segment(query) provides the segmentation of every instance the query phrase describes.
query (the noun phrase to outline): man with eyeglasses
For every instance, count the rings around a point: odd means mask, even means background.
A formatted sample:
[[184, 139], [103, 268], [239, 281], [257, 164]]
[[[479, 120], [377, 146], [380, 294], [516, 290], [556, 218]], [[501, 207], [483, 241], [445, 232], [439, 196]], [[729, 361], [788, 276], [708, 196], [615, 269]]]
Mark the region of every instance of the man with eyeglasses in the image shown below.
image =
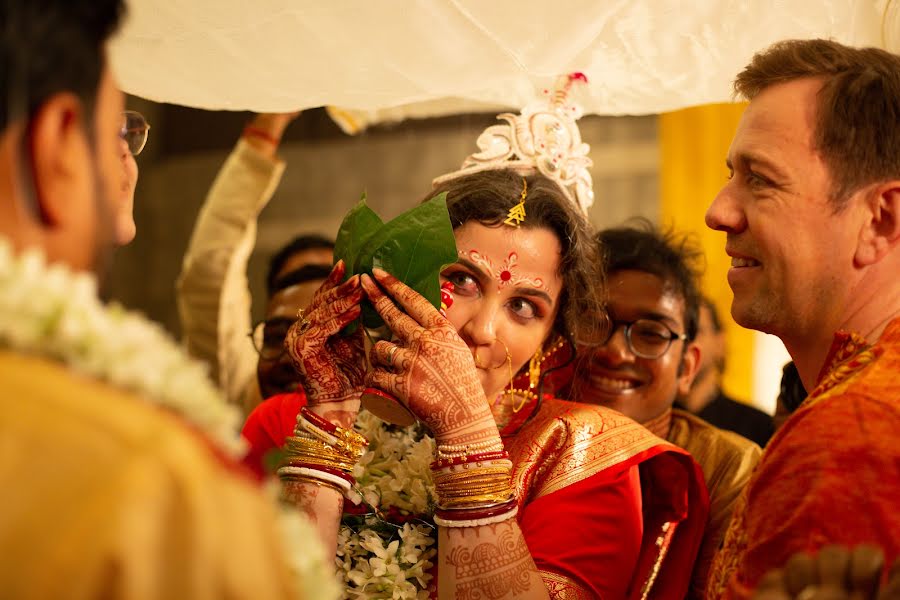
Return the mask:
[[136, 227], [133, 216], [134, 198], [139, 171], [135, 158], [141, 153], [147, 142], [150, 126], [142, 114], [135, 111], [126, 110], [122, 114], [122, 120], [119, 135], [119, 153], [122, 165], [123, 177], [118, 196], [119, 208], [115, 225], [115, 238], [117, 245], [122, 246], [129, 244], [134, 238], [136, 234]]
[[199, 363], [189, 360], [177, 343], [139, 315], [103, 303], [98, 295], [115, 243], [122, 180], [121, 144], [133, 138], [123, 123], [124, 98], [107, 61], [107, 42], [126, 12], [122, 0], [21, 0], [0, 3], [0, 391], [0, 486], [4, 491], [0, 512], [0, 598], [113, 599], [238, 598], [271, 599], [332, 597], [325, 591], [302, 593], [307, 581], [331, 581], [322, 552], [320, 576], [303, 578], [296, 570], [315, 563], [315, 535], [297, 534], [296, 514], [289, 529], [279, 528], [273, 499], [238, 465], [243, 446], [235, 432], [238, 414], [225, 403]]
[[699, 256], [686, 242], [658, 232], [647, 222], [638, 226], [603, 230], [597, 238], [607, 262], [609, 328], [591, 339], [578, 340], [578, 355], [569, 396], [572, 400], [603, 405], [617, 410], [641, 423], [660, 437], [689, 451], [702, 468], [710, 496], [710, 518], [692, 578], [690, 598], [702, 598], [711, 561], [721, 542], [740, 492], [747, 482], [762, 452], [756, 444], [732, 432], [721, 430], [686, 412], [671, 408], [679, 393], [686, 393], [696, 373], [701, 350], [696, 342], [700, 298], [692, 265]]
[[255, 324], [251, 331], [250, 336], [258, 356], [257, 367], [257, 381], [262, 398], [269, 398], [276, 395], [294, 393], [298, 387], [297, 374], [287, 354], [284, 343], [289, 328], [297, 319], [298, 310], [308, 306], [313, 296], [332, 270], [328, 263], [305, 264], [281, 276], [272, 285], [265, 313], [265, 318]]

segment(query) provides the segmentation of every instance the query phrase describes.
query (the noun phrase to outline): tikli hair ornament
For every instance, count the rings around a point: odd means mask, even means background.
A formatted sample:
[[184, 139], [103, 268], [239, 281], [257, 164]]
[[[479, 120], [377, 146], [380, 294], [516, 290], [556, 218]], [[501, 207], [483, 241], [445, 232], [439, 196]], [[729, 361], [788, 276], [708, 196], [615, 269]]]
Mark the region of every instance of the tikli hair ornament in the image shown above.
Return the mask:
[[[557, 183], [568, 199], [586, 215], [594, 200], [591, 175], [588, 170], [592, 165], [588, 144], [582, 142], [576, 122], [583, 110], [568, 98], [574, 83], [588, 83], [585, 74], [577, 72], [558, 78], [554, 89], [543, 89], [543, 98], [522, 110], [521, 114], [503, 113], [496, 117], [506, 123], [488, 127], [477, 139], [479, 151], [466, 158], [459, 170], [436, 178], [433, 182], [435, 186], [452, 179], [487, 170], [514, 169], [524, 176], [538, 172]], [[523, 201], [513, 207], [504, 223], [515, 226], [524, 219], [524, 189]]]
[[527, 181], [523, 176], [523, 188], [519, 202], [509, 210], [507, 218], [504, 223], [511, 226], [518, 227], [520, 223], [524, 221], [526, 217], [525, 205], [525, 201], [527, 194]]

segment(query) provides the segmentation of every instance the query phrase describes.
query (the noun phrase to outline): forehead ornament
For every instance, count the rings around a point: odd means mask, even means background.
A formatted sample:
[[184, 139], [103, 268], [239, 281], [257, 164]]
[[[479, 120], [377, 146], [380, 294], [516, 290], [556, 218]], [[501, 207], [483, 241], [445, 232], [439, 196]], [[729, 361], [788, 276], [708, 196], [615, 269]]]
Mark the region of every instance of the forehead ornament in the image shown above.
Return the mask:
[[544, 280], [538, 277], [533, 278], [517, 273], [518, 267], [518, 254], [514, 251], [510, 252], [500, 267], [496, 267], [489, 257], [474, 249], [467, 252], [459, 252], [460, 256], [467, 256], [472, 262], [498, 281], [498, 293], [505, 287], [510, 285], [517, 286], [523, 285], [541, 289], [547, 289]]
[[518, 227], [520, 223], [524, 221], [526, 217], [525, 205], [525, 201], [527, 194], [527, 181], [524, 177], [522, 178], [523, 186], [519, 203], [514, 206], [509, 210], [507, 218], [504, 223], [511, 226]]

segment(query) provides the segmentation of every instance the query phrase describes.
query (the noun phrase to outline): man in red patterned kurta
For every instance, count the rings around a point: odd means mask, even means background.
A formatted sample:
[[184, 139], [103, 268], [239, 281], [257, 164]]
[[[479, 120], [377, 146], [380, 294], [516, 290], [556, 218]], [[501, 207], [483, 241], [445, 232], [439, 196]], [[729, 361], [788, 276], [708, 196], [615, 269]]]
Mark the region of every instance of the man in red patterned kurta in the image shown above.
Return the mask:
[[793, 358], [810, 396], [771, 440], [738, 508], [710, 578], [709, 597], [747, 597], [768, 570], [782, 566], [792, 554], [834, 543], [851, 546], [866, 542], [882, 547], [889, 565], [900, 555], [900, 445], [895, 437], [900, 429], [900, 58], [878, 49], [854, 49], [826, 40], [784, 41], [757, 55], [736, 80], [736, 91], [751, 101], [738, 127], [727, 161], [732, 176], [706, 213], [707, 226], [727, 233], [726, 253], [733, 258], [727, 280], [735, 295], [731, 311], [738, 324], [780, 336]]

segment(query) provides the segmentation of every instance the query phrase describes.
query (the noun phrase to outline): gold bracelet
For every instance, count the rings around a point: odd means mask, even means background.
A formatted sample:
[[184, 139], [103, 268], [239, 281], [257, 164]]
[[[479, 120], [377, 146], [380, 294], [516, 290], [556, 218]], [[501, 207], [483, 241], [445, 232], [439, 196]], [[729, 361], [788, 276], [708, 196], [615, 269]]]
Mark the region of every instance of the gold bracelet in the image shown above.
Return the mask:
[[437, 490], [437, 494], [441, 501], [458, 499], [473, 498], [477, 496], [492, 495], [504, 495], [510, 491], [509, 486], [495, 485], [495, 486], [475, 488], [464, 490]]
[[479, 469], [457, 472], [436, 474], [432, 477], [436, 485], [447, 482], [482, 479], [500, 476], [504, 476], [508, 479], [510, 476], [510, 469], [505, 467], [491, 467]]
[[347, 463], [342, 463], [316, 457], [302, 456], [291, 456], [282, 459], [279, 463], [279, 467], [290, 466], [294, 466], [301, 467], [305, 465], [313, 465], [331, 468], [347, 474], [351, 474], [354, 466]]
[[328, 456], [345, 460], [350, 460], [355, 463], [363, 454], [351, 455], [337, 450], [333, 447], [319, 440], [296, 437], [291, 437], [286, 440], [285, 447], [289, 451], [305, 454], [310, 454]]
[[[357, 442], [351, 443], [321, 431], [309, 425], [310, 429], [298, 431], [294, 432], [308, 435], [295, 435], [290, 438], [296, 440], [298, 444], [304, 444], [308, 447], [312, 447], [320, 449], [325, 449], [352, 458], [354, 462], [359, 460], [365, 452], [368, 442], [360, 434], [355, 434], [363, 443], [361, 444]], [[307, 420], [302, 422], [308, 424]]]
[[444, 509], [480, 508], [488, 505], [505, 502], [514, 497], [514, 492], [510, 489], [507, 493], [501, 494], [489, 494], [474, 496], [468, 498], [446, 499], [448, 500], [440, 499], [438, 502], [438, 507]]
[[[326, 425], [326, 420], [317, 415], [310, 414], [310, 418], [306, 418], [303, 411], [298, 413], [296, 431], [300, 428], [317, 437], [328, 444], [340, 447], [351, 448], [355, 448], [360, 447], [364, 449], [368, 446], [368, 440], [359, 433], [351, 429], [347, 429], [335, 424], [328, 424], [328, 430], [322, 428]], [[314, 420], [319, 420], [323, 424], [321, 426], [315, 423]]]
[[291, 461], [308, 462], [330, 466], [350, 472], [357, 460], [342, 454], [337, 453], [321, 442], [295, 438], [288, 438], [285, 447], [285, 455], [281, 463]]
[[441, 497], [461, 497], [480, 493], [497, 492], [510, 489], [510, 483], [508, 479], [505, 480], [499, 480], [481, 483], [468, 483], [463, 485], [447, 486], [436, 486], [436, 493]]
[[436, 492], [440, 497], [453, 496], [462, 496], [490, 491], [491, 492], [510, 488], [509, 479], [478, 483], [467, 483], [462, 485], [446, 486], [448, 485], [436, 486]]

